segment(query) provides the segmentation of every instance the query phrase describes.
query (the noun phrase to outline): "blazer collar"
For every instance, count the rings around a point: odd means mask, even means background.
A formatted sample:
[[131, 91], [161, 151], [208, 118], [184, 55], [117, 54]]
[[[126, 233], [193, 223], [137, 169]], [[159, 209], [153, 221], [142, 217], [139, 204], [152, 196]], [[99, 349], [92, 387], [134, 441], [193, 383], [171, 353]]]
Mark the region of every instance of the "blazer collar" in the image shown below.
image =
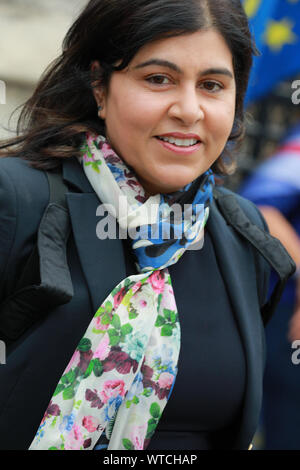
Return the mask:
[[83, 170], [81, 165], [76, 157], [71, 157], [63, 160], [62, 169], [63, 178], [70, 188], [70, 189], [85, 193], [93, 193], [94, 191], [87, 178]]
[[106, 238], [107, 239], [99, 239], [97, 235], [97, 226], [107, 214], [103, 210], [99, 216], [99, 208], [101, 202], [95, 193], [86, 176], [77, 158], [71, 158], [63, 162], [63, 177], [70, 190], [66, 195], [74, 237], [81, 265], [90, 295], [93, 312], [93, 315], [112, 290], [121, 281], [126, 277], [126, 271], [124, 253], [122, 240]]

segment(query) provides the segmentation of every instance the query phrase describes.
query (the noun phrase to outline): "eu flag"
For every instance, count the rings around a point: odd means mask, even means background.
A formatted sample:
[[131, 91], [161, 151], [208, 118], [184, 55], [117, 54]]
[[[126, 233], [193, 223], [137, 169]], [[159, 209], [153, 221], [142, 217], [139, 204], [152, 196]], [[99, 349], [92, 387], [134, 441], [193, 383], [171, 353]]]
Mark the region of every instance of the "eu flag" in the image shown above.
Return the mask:
[[300, 0], [243, 0], [243, 5], [250, 21], [250, 26], [255, 38], [256, 43], [261, 55], [254, 58], [254, 63], [246, 99], [246, 104], [255, 101], [270, 91], [278, 83], [283, 80], [291, 78], [300, 73]]

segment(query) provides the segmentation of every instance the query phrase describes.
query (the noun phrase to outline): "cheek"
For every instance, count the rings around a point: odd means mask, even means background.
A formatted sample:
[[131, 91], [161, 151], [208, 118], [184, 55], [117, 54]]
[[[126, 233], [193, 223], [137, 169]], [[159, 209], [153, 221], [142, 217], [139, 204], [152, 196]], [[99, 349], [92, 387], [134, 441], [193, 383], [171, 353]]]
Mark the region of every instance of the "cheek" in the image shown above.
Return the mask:
[[128, 139], [133, 136], [139, 137], [141, 139], [151, 136], [161, 121], [163, 114], [163, 107], [162, 100], [152, 94], [146, 92], [138, 87], [131, 88], [129, 85], [125, 90], [114, 88], [117, 90], [110, 97], [107, 104], [107, 115], [106, 120], [109, 127], [114, 130], [118, 127], [120, 132]]
[[234, 121], [235, 113], [235, 106], [229, 105], [227, 106], [220, 106], [215, 112], [210, 114], [209, 123], [209, 127], [211, 140], [213, 144], [217, 145], [218, 147], [224, 145], [231, 133]]

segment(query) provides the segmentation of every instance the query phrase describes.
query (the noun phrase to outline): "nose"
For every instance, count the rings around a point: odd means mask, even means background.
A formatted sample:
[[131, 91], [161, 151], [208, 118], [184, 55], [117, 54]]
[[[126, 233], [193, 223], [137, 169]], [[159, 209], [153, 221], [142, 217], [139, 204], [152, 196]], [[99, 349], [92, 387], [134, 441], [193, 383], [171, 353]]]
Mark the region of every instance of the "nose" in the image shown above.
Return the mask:
[[203, 120], [205, 116], [203, 103], [201, 103], [201, 97], [199, 96], [199, 92], [193, 85], [187, 86], [181, 90], [177, 90], [174, 96], [171, 104], [169, 108], [169, 117], [181, 121], [181, 123], [187, 126], [190, 126], [201, 120]]

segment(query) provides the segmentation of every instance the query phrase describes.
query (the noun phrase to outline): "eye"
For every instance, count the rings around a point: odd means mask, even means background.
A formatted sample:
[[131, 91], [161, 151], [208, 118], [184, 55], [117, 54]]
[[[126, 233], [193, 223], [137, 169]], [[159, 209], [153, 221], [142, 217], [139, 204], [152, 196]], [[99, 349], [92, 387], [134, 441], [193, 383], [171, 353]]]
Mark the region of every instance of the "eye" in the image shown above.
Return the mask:
[[147, 81], [152, 84], [159, 85], [166, 85], [170, 83], [170, 79], [167, 77], [163, 75], [153, 75], [151, 76], [146, 78], [146, 82]]
[[224, 86], [217, 82], [213, 81], [206, 81], [201, 84], [204, 89], [212, 93], [218, 92], [224, 88]]

